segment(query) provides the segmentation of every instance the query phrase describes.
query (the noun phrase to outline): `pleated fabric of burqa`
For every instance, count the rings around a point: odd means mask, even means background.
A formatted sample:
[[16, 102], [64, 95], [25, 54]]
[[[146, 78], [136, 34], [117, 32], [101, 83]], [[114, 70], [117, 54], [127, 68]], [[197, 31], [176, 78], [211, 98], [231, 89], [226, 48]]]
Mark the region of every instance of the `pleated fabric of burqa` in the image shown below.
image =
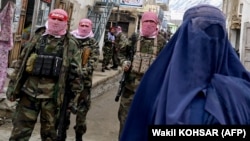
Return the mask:
[[240, 125], [250, 124], [250, 74], [241, 63], [228, 38], [225, 24], [225, 17], [220, 9], [210, 5], [198, 5], [189, 9], [184, 13], [183, 22], [177, 31], [152, 65], [145, 74], [137, 90], [129, 112], [123, 132], [121, 137], [121, 141], [148, 141], [148, 126], [151, 125]]

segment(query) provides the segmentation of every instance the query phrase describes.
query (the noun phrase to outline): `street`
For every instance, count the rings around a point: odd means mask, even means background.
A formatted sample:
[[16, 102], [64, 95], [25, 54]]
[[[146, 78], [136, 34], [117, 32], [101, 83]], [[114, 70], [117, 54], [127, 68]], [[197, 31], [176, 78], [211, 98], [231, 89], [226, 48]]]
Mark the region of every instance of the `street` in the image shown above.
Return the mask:
[[[87, 131], [83, 138], [84, 141], [117, 141], [118, 134], [119, 128], [119, 123], [118, 119], [117, 114], [119, 103], [114, 101], [117, 90], [117, 86], [113, 85], [116, 87], [114, 87], [107, 92], [99, 96], [92, 99], [92, 104], [87, 116]], [[12, 124], [9, 122], [0, 127], [0, 141], [7, 141], [10, 135]], [[74, 141], [74, 131], [73, 127], [75, 123], [75, 115], [71, 116], [71, 122], [70, 129], [68, 130], [67, 137], [68, 135], [67, 141]], [[37, 141], [41, 140], [39, 131], [40, 129], [40, 125], [39, 120], [34, 130], [31, 138], [30, 141]]]

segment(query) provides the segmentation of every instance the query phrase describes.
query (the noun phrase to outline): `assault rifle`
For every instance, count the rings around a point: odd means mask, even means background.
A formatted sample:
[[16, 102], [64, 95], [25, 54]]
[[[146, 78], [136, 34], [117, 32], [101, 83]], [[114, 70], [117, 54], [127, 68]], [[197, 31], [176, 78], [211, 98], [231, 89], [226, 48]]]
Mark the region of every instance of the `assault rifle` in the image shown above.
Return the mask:
[[69, 97], [70, 93], [71, 92], [65, 92], [64, 95], [63, 101], [62, 105], [60, 109], [60, 116], [58, 117], [57, 126], [56, 125], [57, 129], [57, 141], [61, 141], [65, 140], [66, 136], [66, 131], [68, 127], [69, 123], [68, 124], [69, 120], [68, 122], [70, 116], [70, 112], [68, 108], [69, 103], [70, 99]]
[[124, 70], [121, 80], [118, 82], [120, 83], [117, 94], [116, 93], [115, 101], [118, 102], [121, 95], [123, 95], [124, 91], [124, 86], [125, 88], [126, 81], [131, 71], [132, 67], [131, 68], [132, 64], [134, 55], [136, 47], [135, 46], [135, 45], [137, 41], [137, 36], [135, 32], [131, 37], [130, 40], [131, 38], [131, 46], [127, 47], [126, 53], [126, 57], [131, 63], [131, 65], [128, 71], [125, 72]]
[[70, 85], [68, 83], [70, 83], [70, 80], [73, 80], [74, 76], [70, 75], [71, 76], [68, 76], [66, 83], [67, 83], [66, 85], [63, 101], [63, 102], [59, 110], [60, 110], [59, 113], [60, 114], [58, 118], [56, 123], [57, 133], [57, 141], [65, 141], [66, 137], [66, 132], [70, 123], [70, 116], [71, 112], [74, 113], [76, 113], [77, 108], [73, 105], [69, 105], [71, 100], [71, 99], [75, 98], [73, 96], [72, 90], [71, 92]]

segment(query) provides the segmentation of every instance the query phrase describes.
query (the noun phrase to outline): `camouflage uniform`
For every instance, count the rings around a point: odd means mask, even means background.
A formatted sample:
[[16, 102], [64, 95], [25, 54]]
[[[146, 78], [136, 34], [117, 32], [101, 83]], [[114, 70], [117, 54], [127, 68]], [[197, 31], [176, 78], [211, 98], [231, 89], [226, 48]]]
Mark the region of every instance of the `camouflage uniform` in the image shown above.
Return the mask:
[[[125, 89], [123, 95], [121, 96], [119, 109], [118, 112], [118, 118], [120, 122], [120, 126], [119, 137], [120, 137], [129, 109], [135, 93], [136, 89], [138, 86], [142, 77], [143, 77], [144, 73], [139, 73], [134, 71], [132, 65], [132, 70], [129, 75], [128, 79], [126, 81]], [[157, 43], [153, 43], [156, 42], [154, 39], [149, 39], [142, 37], [136, 37], [138, 38], [134, 48], [135, 52], [140, 53], [144, 53], [150, 55], [154, 54], [153, 53], [153, 48], [155, 45], [153, 44], [156, 44], [156, 57], [157, 55], [165, 45], [166, 41], [165, 40], [162, 36], [158, 35], [157, 38]], [[126, 56], [125, 58], [127, 52], [121, 52], [122, 55], [123, 53], [123, 57], [121, 61], [121, 62], [126, 61]], [[137, 46], [140, 49], [136, 51]], [[132, 46], [130, 42], [130, 47]], [[135, 62], [135, 57], [133, 59]]]
[[[37, 120], [38, 115], [40, 114], [41, 130], [41, 137], [42, 141], [55, 141], [57, 136], [55, 128], [56, 122], [57, 113], [60, 109], [65, 91], [65, 88], [67, 84], [72, 85], [72, 91], [74, 94], [78, 94], [83, 90], [80, 77], [81, 73], [81, 55], [77, 47], [76, 41], [72, 37], [71, 35], [67, 34], [60, 38], [56, 38], [50, 35], [43, 35], [44, 31], [41, 27], [35, 34], [31, 40], [22, 51], [17, 61], [14, 65], [15, 70], [12, 76], [10, 76], [10, 81], [7, 92], [7, 98], [13, 102], [16, 98], [20, 98], [15, 112], [13, 118], [13, 128], [11, 136], [9, 141], [15, 141], [20, 140], [25, 141], [29, 140]], [[27, 73], [27, 63], [32, 53], [36, 52], [36, 53], [40, 54], [42, 49], [44, 53], [51, 53], [56, 54], [60, 51], [62, 60], [61, 67], [56, 67], [60, 70], [55, 77], [41, 75], [42, 73], [38, 75], [34, 75], [34, 73]], [[67, 79], [69, 75], [75, 76], [73, 80], [66, 84], [66, 79]], [[36, 62], [33, 67], [33, 70], [36, 70]], [[50, 64], [48, 68], [55, 67]], [[42, 43], [44, 46], [40, 47]], [[46, 65], [44, 62], [43, 64], [45, 67]], [[43, 44], [45, 40], [46, 44]], [[43, 61], [47, 63], [49, 61]], [[43, 70], [42, 66], [41, 73]]]
[[[98, 42], [93, 38], [88, 38], [84, 39], [77, 39], [78, 43], [78, 47], [80, 50], [82, 55], [83, 61], [82, 59], [83, 65], [83, 77], [84, 89], [81, 93], [79, 97], [77, 99], [77, 104], [76, 121], [76, 125], [74, 126], [76, 137], [76, 141], [81, 141], [82, 139], [83, 133], [84, 135], [87, 129], [86, 122], [87, 111], [88, 112], [89, 111], [91, 103], [91, 94], [92, 82], [93, 72], [98, 61], [99, 53], [99, 49]], [[90, 49], [90, 53], [88, 56], [87, 49]], [[86, 60], [86, 65], [84, 62], [84, 57]], [[70, 120], [70, 117], [67, 119]], [[70, 123], [69, 120], [68, 123]]]
[[113, 49], [113, 57], [112, 55], [113, 67], [111, 68], [117, 68], [120, 63], [120, 59], [121, 55], [120, 54], [120, 50], [123, 50], [128, 44], [128, 40], [126, 36], [123, 32], [120, 32], [119, 34], [115, 36], [115, 47]]
[[113, 51], [113, 44], [114, 46], [113, 41], [115, 39], [114, 35], [112, 35], [109, 31], [108, 33], [105, 37], [104, 39], [104, 43], [105, 43], [103, 47], [103, 58], [102, 67], [103, 69], [107, 68], [108, 64], [109, 64], [111, 59], [112, 59]]

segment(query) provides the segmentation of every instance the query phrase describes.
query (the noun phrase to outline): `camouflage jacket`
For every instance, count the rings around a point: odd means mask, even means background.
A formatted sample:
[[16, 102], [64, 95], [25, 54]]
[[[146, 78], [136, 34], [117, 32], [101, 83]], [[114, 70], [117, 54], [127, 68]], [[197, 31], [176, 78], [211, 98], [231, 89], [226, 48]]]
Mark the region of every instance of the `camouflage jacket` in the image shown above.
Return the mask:
[[[130, 37], [129, 44], [126, 48], [126, 49], [121, 50], [121, 66], [124, 61], [131, 61], [130, 59], [132, 58], [132, 62], [135, 58], [134, 57], [136, 53], [143, 54], [153, 54], [153, 49], [155, 40], [153, 39], [152, 39], [141, 37], [137, 34], [135, 38], [134, 46], [132, 40]], [[128, 78], [126, 83], [126, 87], [133, 91], [135, 91], [138, 86], [141, 79], [144, 74], [145, 73], [141, 73], [139, 74], [133, 71], [131, 71]], [[166, 43], [166, 41], [162, 36], [158, 35], [157, 37], [156, 50], [157, 50], [155, 55], [157, 56], [165, 45]], [[136, 49], [138, 49], [137, 46], [139, 46], [139, 51]], [[132, 52], [132, 56], [131, 54]], [[142, 62], [143, 64], [143, 61]], [[132, 66], [133, 68], [133, 65]]]
[[97, 65], [99, 57], [99, 46], [97, 41], [93, 38], [88, 38], [84, 39], [77, 39], [78, 43], [78, 48], [79, 48], [82, 55], [82, 68], [84, 83], [84, 87], [88, 88], [92, 87], [92, 80], [93, 72]]
[[115, 36], [115, 48], [119, 50], [123, 50], [128, 44], [129, 43], [128, 39], [124, 33], [120, 32], [119, 34]]
[[[65, 38], [63, 44], [63, 60], [62, 65], [59, 76], [56, 82], [55, 81], [56, 84], [54, 90], [54, 96], [56, 103], [57, 101], [58, 106], [61, 106], [66, 87], [66, 85], [70, 85], [71, 90], [75, 95], [79, 94], [83, 90], [83, 86], [81, 80], [82, 71], [81, 60], [81, 55], [77, 47], [76, 41], [73, 39], [71, 35], [67, 34], [66, 33]], [[19, 57], [16, 62], [12, 65], [14, 68], [14, 72], [10, 77], [10, 82], [6, 94], [8, 99], [13, 101], [14, 100], [19, 97], [19, 95], [23, 86], [29, 75], [25, 70], [26, 64], [29, 57], [35, 50], [35, 48], [39, 42], [44, 32], [44, 29], [39, 29], [31, 39], [29, 43], [24, 47]], [[74, 80], [73, 78], [70, 82], [67, 81], [69, 76], [74, 76]]]

